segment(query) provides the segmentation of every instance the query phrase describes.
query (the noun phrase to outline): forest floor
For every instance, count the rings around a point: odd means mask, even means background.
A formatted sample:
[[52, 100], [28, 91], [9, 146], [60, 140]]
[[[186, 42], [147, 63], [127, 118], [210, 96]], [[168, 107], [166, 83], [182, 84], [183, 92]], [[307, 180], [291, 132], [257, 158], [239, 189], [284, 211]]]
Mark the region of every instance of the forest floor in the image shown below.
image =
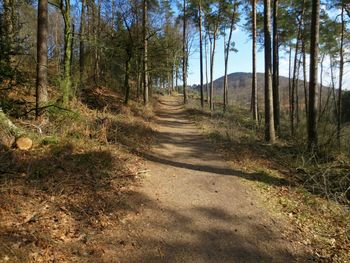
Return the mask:
[[[146, 108], [141, 104], [134, 102], [128, 107], [123, 106], [122, 97], [118, 94], [102, 87], [89, 90], [71, 112], [64, 113], [54, 111], [50, 113], [50, 123], [42, 126], [43, 134], [38, 135], [35, 127], [41, 124], [27, 120], [20, 120], [17, 124], [29, 123], [33, 130], [34, 148], [26, 153], [15, 149], [0, 149], [0, 262], [196, 262], [306, 262], [310, 261], [343, 262], [348, 249], [344, 215], [340, 212], [337, 217], [323, 199], [307, 195], [297, 195], [286, 179], [271, 172], [275, 151], [271, 146], [259, 143], [246, 144], [249, 131], [236, 124], [234, 133], [239, 140], [235, 143], [222, 140], [216, 130], [224, 126], [220, 118], [213, 118], [208, 112], [184, 107], [179, 96], [160, 96], [157, 103]], [[315, 239], [314, 225], [328, 229], [327, 237]], [[278, 202], [283, 209], [271, 208], [271, 200]]]

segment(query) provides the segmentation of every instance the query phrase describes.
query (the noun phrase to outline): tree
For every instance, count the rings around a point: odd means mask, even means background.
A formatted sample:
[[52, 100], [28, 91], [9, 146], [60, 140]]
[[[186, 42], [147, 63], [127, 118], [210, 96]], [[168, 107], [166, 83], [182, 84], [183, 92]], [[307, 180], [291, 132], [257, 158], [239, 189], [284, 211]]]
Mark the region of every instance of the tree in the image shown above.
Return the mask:
[[73, 39], [72, 36], [71, 11], [70, 0], [61, 0], [59, 6], [63, 17], [64, 25], [64, 57], [63, 61], [64, 67], [63, 78], [61, 86], [62, 88], [62, 106], [68, 106], [70, 100], [72, 95], [72, 82], [71, 78], [72, 50], [72, 43]]
[[210, 3], [208, 10], [206, 14], [206, 29], [209, 37], [210, 45], [210, 81], [210, 110], [213, 111], [214, 109], [214, 64], [216, 48], [216, 42], [218, 37], [222, 19], [221, 14], [222, 16], [222, 1], [218, 2], [215, 1]]
[[225, 44], [224, 57], [225, 62], [224, 63], [224, 79], [223, 98], [223, 110], [225, 113], [228, 103], [228, 80], [227, 76], [228, 64], [229, 54], [231, 50], [236, 51], [236, 50], [232, 44], [232, 35], [235, 25], [237, 18], [237, 12], [238, 2], [234, 2], [233, 4], [231, 3], [227, 3], [227, 6], [225, 11], [228, 12], [227, 16], [231, 17], [229, 25], [229, 35], [227, 43], [223, 43]]
[[274, 143], [275, 141], [275, 135], [274, 120], [273, 116], [274, 116], [273, 102], [272, 81], [272, 72], [271, 49], [271, 4], [270, 0], [264, 0], [264, 39], [265, 61], [265, 138], [267, 142]]
[[278, 133], [280, 129], [280, 112], [279, 79], [279, 46], [278, 25], [278, 14], [279, 2], [278, 0], [274, 0], [273, 3], [273, 58], [273, 97], [274, 117], [274, 121], [275, 129]]
[[203, 109], [204, 105], [204, 98], [203, 85], [204, 81], [203, 70], [203, 46], [202, 27], [202, 1], [200, 0], [198, 2], [198, 18], [199, 36], [200, 54], [200, 92], [201, 106]]
[[257, 24], [256, 4], [256, 0], [251, 0], [252, 12], [252, 84], [251, 101], [251, 105], [253, 116], [254, 121], [255, 119], [256, 125], [258, 122], [258, 104], [257, 95], [258, 97], [257, 88], [257, 82], [256, 61], [256, 56], [257, 36], [257, 30], [256, 32]]
[[318, 67], [319, 49], [319, 40], [320, 18], [320, 0], [312, 0], [312, 14], [311, 27], [310, 50], [310, 73], [309, 80], [310, 78], [309, 87], [309, 104], [308, 111], [309, 109], [308, 120], [308, 150], [313, 151], [318, 147], [317, 119], [317, 102], [316, 98], [317, 92], [316, 88], [317, 88]]
[[338, 102], [337, 107], [338, 105], [337, 112], [337, 136], [338, 146], [340, 149], [341, 143], [341, 128], [342, 106], [342, 91], [343, 85], [344, 65], [344, 41], [345, 25], [344, 14], [345, 10], [344, 5], [342, 0], [341, 3], [341, 32], [340, 46], [339, 55], [340, 59], [339, 64], [339, 77], [338, 98]]
[[182, 67], [183, 73], [183, 99], [185, 105], [187, 102], [187, 75], [188, 55], [188, 48], [187, 29], [187, 4], [186, 0], [183, 0], [183, 58], [182, 63], [183, 63]]
[[85, 23], [86, 25], [85, 18], [86, 20], [85, 13], [86, 8], [85, 4], [85, 0], [82, 0], [81, 3], [81, 9], [80, 28], [80, 37], [79, 56], [79, 68], [80, 76], [79, 74], [80, 80], [80, 85], [84, 84], [83, 83], [85, 71], [85, 42], [84, 44], [85, 38]]
[[148, 5], [147, 0], [143, 0], [143, 94], [144, 104], [148, 104], [149, 100], [149, 94], [148, 75], [148, 38], [147, 34], [148, 14]]
[[47, 44], [48, 34], [48, 0], [39, 0], [38, 5], [38, 19], [37, 42], [37, 66], [36, 89], [36, 118], [38, 118], [40, 112], [40, 108], [48, 102], [47, 82], [48, 55], [48, 48]]

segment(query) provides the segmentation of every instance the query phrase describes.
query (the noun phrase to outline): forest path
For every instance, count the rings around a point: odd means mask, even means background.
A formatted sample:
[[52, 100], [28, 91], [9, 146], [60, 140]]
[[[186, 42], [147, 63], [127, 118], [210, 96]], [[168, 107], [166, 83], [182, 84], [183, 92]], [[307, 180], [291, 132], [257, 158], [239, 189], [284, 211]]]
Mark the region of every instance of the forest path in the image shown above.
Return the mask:
[[127, 239], [132, 243], [133, 248], [128, 255], [124, 255], [122, 262], [281, 262], [294, 262], [297, 256], [291, 244], [284, 240], [281, 233], [281, 223], [269, 216], [258, 199], [249, 191], [249, 187], [242, 183], [244, 173], [230, 169], [221, 156], [215, 151], [213, 146], [195, 125], [186, 116], [180, 97], [165, 96], [160, 98], [160, 106], [157, 113], [158, 135], [157, 142], [151, 153], [143, 153], [149, 172], [143, 180], [142, 186], [136, 190], [137, 201], [130, 206], [139, 208], [137, 216], [128, 222], [130, 229]]

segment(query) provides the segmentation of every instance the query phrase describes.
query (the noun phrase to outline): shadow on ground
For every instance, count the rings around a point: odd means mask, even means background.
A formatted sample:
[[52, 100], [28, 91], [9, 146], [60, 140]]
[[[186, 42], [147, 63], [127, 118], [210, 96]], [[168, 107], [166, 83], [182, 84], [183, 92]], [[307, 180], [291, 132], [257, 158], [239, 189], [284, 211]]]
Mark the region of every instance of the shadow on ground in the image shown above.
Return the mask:
[[101, 254], [101, 248], [95, 244], [89, 244], [89, 239], [93, 240], [99, 233], [117, 226], [120, 218], [126, 215], [130, 208], [127, 202], [129, 195], [125, 190], [135, 182], [135, 175], [124, 162], [129, 158], [126, 154], [120, 155], [109, 148], [100, 146], [90, 150], [79, 149], [68, 143], [63, 145], [54, 145], [40, 150], [41, 152], [23, 152], [11, 150], [0, 153], [0, 255], [8, 257], [11, 262], [65, 262], [82, 258], [95, 254]]
[[[294, 262], [298, 259], [301, 262], [311, 262], [311, 256], [301, 253], [296, 255], [292, 255], [286, 250], [285, 246], [276, 247], [273, 252], [260, 250], [256, 245], [258, 241], [260, 249], [267, 245], [273, 240], [276, 242], [280, 238], [274, 234], [275, 230], [265, 225], [260, 224], [248, 216], [244, 217], [229, 214], [224, 210], [208, 206], [199, 206], [186, 210], [170, 209], [158, 204], [136, 191], [133, 195], [134, 202], [132, 206], [137, 210], [141, 207], [153, 216], [146, 220], [147, 226], [141, 217], [127, 226], [132, 230], [128, 232], [128, 238], [124, 240], [120, 240], [118, 236], [111, 237], [114, 243], [119, 244], [120, 253], [124, 255], [121, 262], [165, 262], [169, 263], [188, 262], [261, 262], [279, 262], [283, 259], [289, 258], [290, 262]], [[247, 225], [252, 233], [259, 233], [259, 236], [250, 236], [241, 231], [240, 225], [243, 221], [245, 225]], [[220, 226], [212, 226], [209, 224], [199, 224], [196, 218], [196, 216], [202, 220], [208, 219], [208, 223], [213, 220], [220, 222]], [[187, 237], [181, 239], [181, 242], [173, 238], [173, 235]], [[129, 254], [122, 253], [129, 250], [131, 246], [135, 249]], [[233, 225], [238, 226], [231, 231]], [[102, 262], [108, 262], [108, 257]], [[138, 229], [134, 231], [136, 224]], [[280, 240], [282, 244], [285, 240]]]

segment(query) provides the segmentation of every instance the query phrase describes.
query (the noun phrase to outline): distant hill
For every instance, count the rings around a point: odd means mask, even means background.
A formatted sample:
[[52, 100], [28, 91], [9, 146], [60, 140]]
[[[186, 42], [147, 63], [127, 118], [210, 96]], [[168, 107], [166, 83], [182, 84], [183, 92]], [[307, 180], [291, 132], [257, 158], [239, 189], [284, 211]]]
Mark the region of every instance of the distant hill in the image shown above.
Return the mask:
[[[228, 79], [229, 99], [231, 101], [237, 101], [243, 104], [249, 104], [250, 102], [252, 81], [252, 73], [236, 72], [237, 73], [232, 73], [228, 75]], [[280, 76], [280, 96], [282, 101], [288, 101], [288, 85], [289, 81], [287, 77]], [[224, 83], [224, 77], [220, 77], [214, 81], [214, 92], [216, 98], [222, 96], [223, 89]], [[258, 93], [259, 101], [263, 101], [264, 83], [264, 73], [258, 73], [257, 76], [258, 89]], [[300, 96], [302, 96], [302, 88], [300, 85], [299, 92]], [[196, 89], [200, 88], [197, 85], [195, 88]]]

